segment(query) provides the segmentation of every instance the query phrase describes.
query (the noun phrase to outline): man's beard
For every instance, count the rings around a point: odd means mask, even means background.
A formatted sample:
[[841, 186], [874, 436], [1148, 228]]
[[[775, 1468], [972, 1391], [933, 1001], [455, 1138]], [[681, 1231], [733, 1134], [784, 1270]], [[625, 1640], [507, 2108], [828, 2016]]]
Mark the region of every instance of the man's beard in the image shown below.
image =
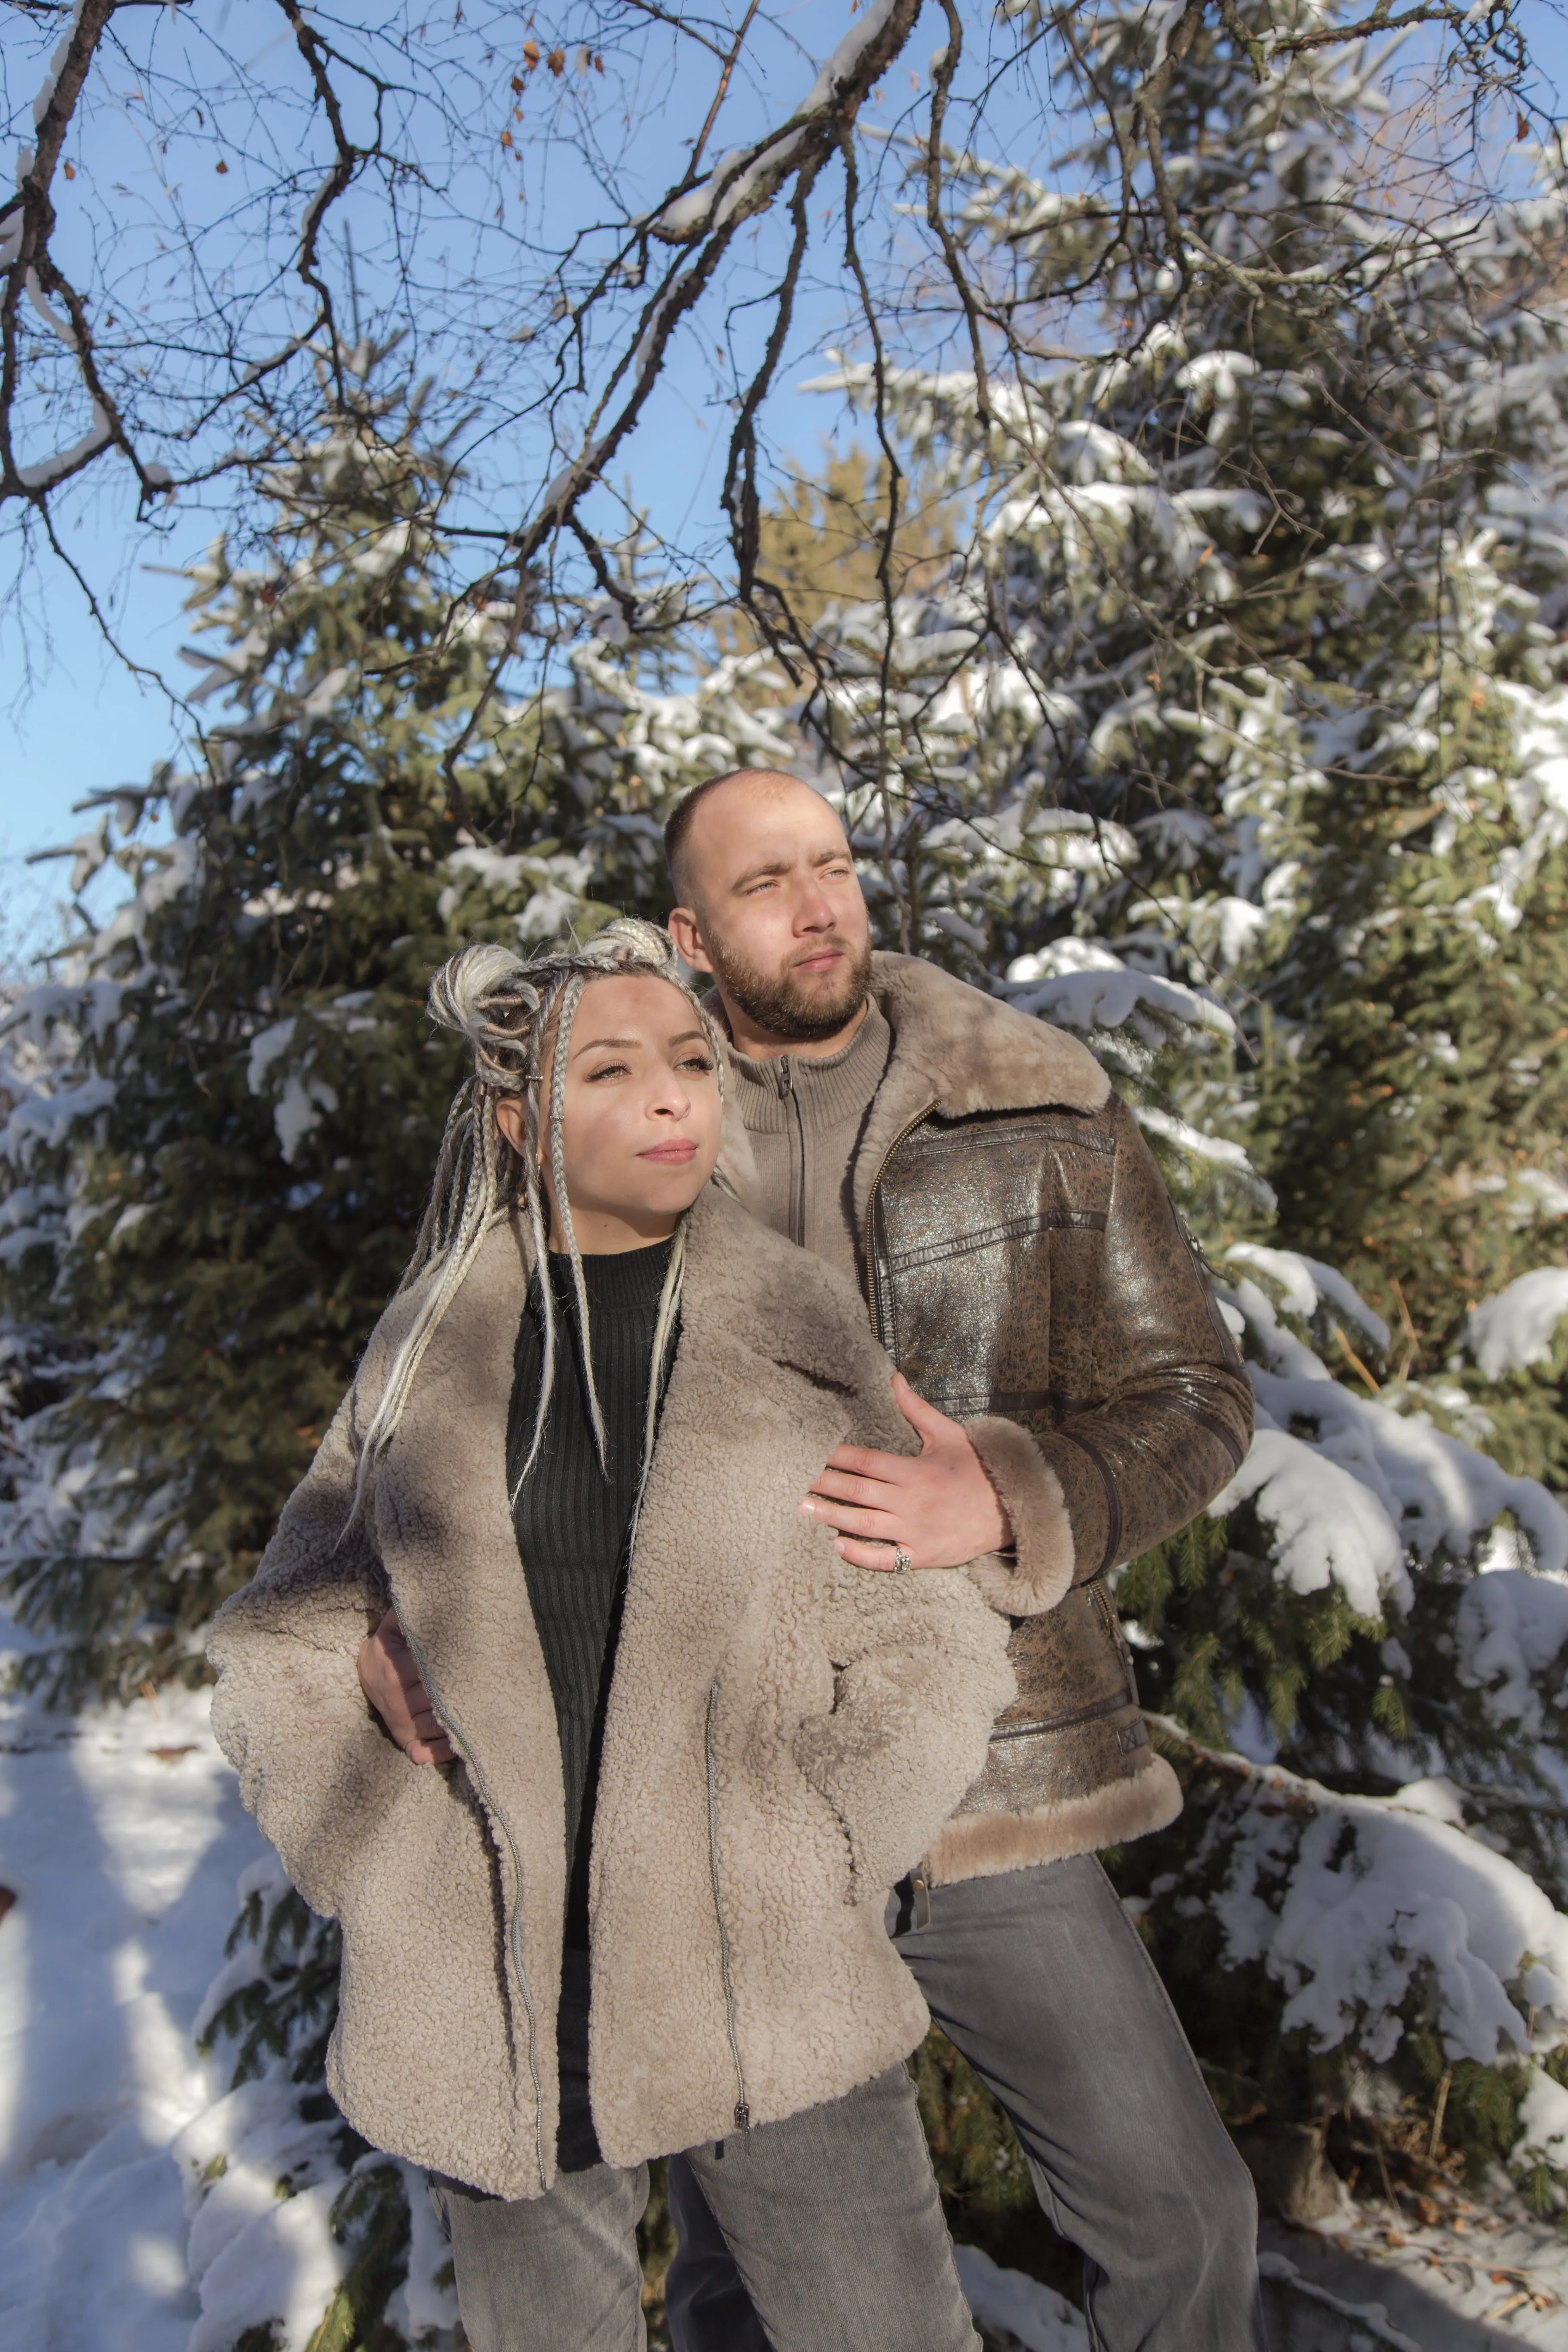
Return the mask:
[[809, 990], [788, 971], [775, 976], [762, 972], [710, 937], [705, 941], [716, 978], [730, 999], [755, 1027], [789, 1044], [816, 1043], [832, 1036], [852, 1020], [868, 994], [871, 948], [866, 942], [857, 950], [847, 940], [836, 935], [817, 942], [817, 948], [832, 947], [842, 951], [846, 960], [831, 994], [826, 996]]

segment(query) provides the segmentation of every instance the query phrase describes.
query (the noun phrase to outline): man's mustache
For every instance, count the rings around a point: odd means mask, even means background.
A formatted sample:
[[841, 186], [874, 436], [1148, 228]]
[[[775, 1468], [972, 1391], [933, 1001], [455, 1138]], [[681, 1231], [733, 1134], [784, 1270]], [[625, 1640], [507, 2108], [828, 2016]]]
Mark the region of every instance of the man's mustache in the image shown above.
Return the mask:
[[837, 935], [829, 935], [818, 940], [808, 950], [792, 961], [786, 969], [793, 971], [826, 950], [832, 950], [852, 957], [855, 951], [851, 942]]

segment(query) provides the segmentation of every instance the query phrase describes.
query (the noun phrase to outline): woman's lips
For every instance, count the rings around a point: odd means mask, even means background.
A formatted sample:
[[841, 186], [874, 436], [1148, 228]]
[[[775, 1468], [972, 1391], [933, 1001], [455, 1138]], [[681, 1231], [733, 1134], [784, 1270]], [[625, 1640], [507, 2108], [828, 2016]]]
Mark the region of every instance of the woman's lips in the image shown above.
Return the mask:
[[696, 1155], [697, 1147], [694, 1141], [681, 1139], [668, 1141], [643, 1151], [638, 1156], [656, 1164], [676, 1166], [687, 1164]]

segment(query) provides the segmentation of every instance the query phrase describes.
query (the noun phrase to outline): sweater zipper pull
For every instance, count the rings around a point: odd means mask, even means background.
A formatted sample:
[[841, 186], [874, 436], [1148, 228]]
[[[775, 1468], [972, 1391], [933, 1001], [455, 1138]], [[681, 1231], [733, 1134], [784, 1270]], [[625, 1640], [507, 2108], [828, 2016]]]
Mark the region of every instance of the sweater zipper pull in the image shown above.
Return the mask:
[[779, 1057], [780, 1083], [780, 1092], [782, 1097], [789, 1097], [793, 1095], [793, 1073], [789, 1055]]

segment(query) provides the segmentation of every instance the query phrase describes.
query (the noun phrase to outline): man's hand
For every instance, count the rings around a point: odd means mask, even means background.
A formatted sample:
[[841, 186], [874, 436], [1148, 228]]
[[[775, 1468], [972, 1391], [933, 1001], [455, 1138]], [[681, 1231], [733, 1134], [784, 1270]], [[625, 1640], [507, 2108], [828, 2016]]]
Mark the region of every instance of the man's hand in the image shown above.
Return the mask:
[[454, 1752], [431, 1703], [395, 1610], [389, 1610], [374, 1633], [362, 1643], [357, 1659], [359, 1680], [369, 1702], [400, 1748], [416, 1764], [442, 1763], [453, 1760]]
[[915, 1569], [953, 1568], [1012, 1542], [1012, 1530], [1003, 1506], [963, 1426], [925, 1402], [900, 1375], [894, 1375], [893, 1391], [899, 1408], [921, 1438], [921, 1453], [913, 1458], [848, 1445], [837, 1450], [800, 1509], [837, 1531], [837, 1552], [862, 1569], [891, 1570], [895, 1549], [904, 1547]]

